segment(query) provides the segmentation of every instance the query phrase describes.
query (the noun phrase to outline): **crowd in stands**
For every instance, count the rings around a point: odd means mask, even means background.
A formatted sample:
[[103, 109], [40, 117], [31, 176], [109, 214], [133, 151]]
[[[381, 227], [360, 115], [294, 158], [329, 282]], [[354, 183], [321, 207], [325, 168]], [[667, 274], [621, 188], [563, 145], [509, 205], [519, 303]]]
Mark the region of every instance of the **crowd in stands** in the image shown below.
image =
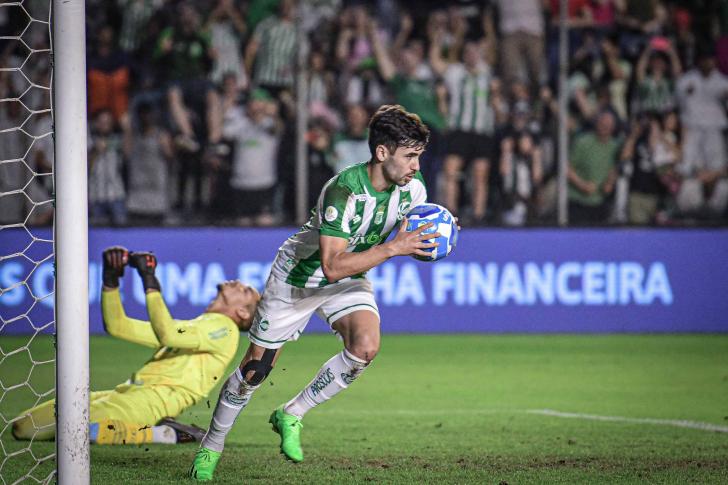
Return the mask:
[[[220, 224], [265, 226], [292, 222], [295, 212], [296, 93], [298, 25], [306, 39], [308, 194], [312, 206], [325, 181], [346, 166], [370, 159], [366, 122], [380, 104], [397, 103], [418, 114], [431, 130], [430, 143], [420, 162], [431, 200], [449, 207], [465, 225], [534, 225], [555, 223], [557, 206], [559, 21], [558, 0], [413, 1], [281, 0], [87, 0], [87, 66], [89, 129], [89, 205], [92, 224], [137, 225]], [[728, 0], [569, 0], [568, 149], [568, 205], [571, 224], [720, 224], [728, 221], [728, 156], [726, 149], [728, 78]], [[24, 160], [36, 172], [48, 172], [52, 155], [47, 143], [32, 144]], [[0, 104], [0, 129], [21, 124], [27, 115], [12, 102]], [[25, 88], [19, 77], [0, 71], [0, 99], [20, 96]], [[22, 46], [4, 41], [0, 55], [1, 65], [22, 64]], [[23, 140], [0, 144], [0, 160], [23, 155]], [[13, 30], [25, 22], [21, 14], [0, 15], [0, 29]], [[0, 192], [11, 179], [25, 177], [0, 164]], [[48, 64], [27, 65], [35, 78], [48, 78]], [[32, 120], [41, 132], [51, 121], [48, 113]], [[44, 181], [32, 190], [51, 191]]]

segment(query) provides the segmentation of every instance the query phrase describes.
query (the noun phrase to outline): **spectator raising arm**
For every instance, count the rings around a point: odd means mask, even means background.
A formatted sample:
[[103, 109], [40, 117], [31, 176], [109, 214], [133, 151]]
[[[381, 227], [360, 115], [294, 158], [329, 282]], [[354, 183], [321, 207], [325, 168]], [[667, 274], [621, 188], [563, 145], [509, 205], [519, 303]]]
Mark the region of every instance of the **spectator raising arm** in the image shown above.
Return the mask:
[[442, 31], [431, 32], [430, 38], [429, 55], [429, 59], [432, 70], [439, 76], [443, 76], [449, 64], [449, 62], [444, 59], [441, 53], [441, 42], [443, 35]]
[[383, 79], [387, 82], [391, 81], [397, 73], [396, 67], [389, 53], [383, 43], [379, 35], [379, 31], [378, 26], [375, 20], [371, 20], [369, 24], [369, 33], [379, 72]]

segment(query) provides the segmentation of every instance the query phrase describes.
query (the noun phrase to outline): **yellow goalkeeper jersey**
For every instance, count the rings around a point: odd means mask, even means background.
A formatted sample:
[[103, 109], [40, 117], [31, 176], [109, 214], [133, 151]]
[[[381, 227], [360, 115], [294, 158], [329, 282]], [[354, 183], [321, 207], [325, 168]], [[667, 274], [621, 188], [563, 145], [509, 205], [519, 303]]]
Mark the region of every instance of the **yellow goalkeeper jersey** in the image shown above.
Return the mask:
[[147, 293], [146, 298], [150, 321], [135, 320], [125, 315], [118, 290], [102, 292], [102, 309], [105, 327], [109, 334], [124, 340], [157, 349], [151, 359], [125, 383], [115, 388], [121, 392], [131, 386], [170, 386], [184, 394], [185, 405], [190, 405], [206, 397], [212, 388], [225, 377], [225, 371], [237, 350], [240, 332], [235, 323], [227, 316], [216, 313], [204, 313], [193, 320], [173, 320], [159, 292]]

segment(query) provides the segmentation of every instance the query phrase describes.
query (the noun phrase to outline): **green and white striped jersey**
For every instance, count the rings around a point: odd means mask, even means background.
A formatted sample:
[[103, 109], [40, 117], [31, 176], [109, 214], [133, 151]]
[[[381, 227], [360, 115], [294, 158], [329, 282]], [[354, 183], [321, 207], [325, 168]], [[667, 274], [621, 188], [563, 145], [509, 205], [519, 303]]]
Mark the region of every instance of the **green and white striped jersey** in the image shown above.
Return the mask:
[[[346, 252], [361, 252], [384, 242], [400, 220], [414, 207], [426, 202], [426, 190], [423, 178], [419, 172], [407, 185], [401, 187], [394, 185], [384, 192], [377, 192], [372, 185], [367, 172], [367, 163], [360, 163], [345, 169], [326, 183], [307, 223], [281, 246], [271, 269], [272, 275], [296, 287], [322, 287], [330, 284], [325, 277], [321, 266], [319, 236], [324, 235], [349, 239]], [[350, 278], [364, 278], [363, 273]]]

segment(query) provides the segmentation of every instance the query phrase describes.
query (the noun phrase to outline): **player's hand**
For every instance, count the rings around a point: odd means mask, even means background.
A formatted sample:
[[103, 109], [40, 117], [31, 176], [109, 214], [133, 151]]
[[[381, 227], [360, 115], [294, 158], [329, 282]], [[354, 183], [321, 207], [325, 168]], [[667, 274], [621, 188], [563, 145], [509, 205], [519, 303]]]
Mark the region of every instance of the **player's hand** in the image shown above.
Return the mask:
[[148, 290], [152, 290], [161, 291], [161, 286], [155, 275], [155, 271], [158, 263], [155, 255], [150, 252], [133, 252], [129, 254], [129, 265], [135, 268], [142, 280], [145, 291]]
[[119, 284], [119, 280], [124, 274], [124, 269], [128, 262], [129, 258], [129, 253], [127, 249], [121, 246], [113, 246], [104, 250], [102, 254], [103, 265], [102, 276], [103, 286], [107, 288], [118, 288]]
[[407, 218], [402, 219], [399, 230], [394, 239], [389, 243], [394, 252], [394, 255], [410, 255], [431, 256], [426, 250], [439, 246], [439, 244], [434, 242], [427, 242], [428, 240], [439, 237], [440, 233], [430, 233], [424, 234], [423, 232], [433, 226], [433, 223], [428, 223], [423, 225], [412, 231], [407, 231]]

